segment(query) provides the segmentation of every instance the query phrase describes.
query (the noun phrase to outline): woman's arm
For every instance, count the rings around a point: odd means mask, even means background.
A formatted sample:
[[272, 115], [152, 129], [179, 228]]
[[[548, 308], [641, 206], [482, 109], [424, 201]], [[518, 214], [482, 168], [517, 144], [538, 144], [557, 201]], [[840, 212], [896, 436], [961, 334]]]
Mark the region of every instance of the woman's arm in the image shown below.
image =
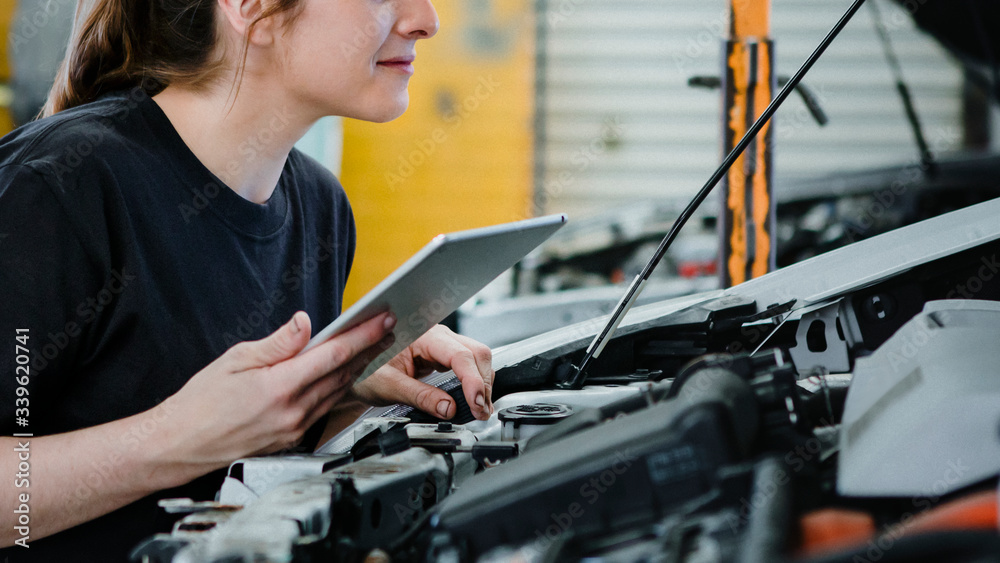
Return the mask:
[[[30, 540], [39, 539], [103, 515], [159, 490], [175, 487], [246, 456], [274, 452], [298, 443], [307, 429], [344, 396], [357, 374], [389, 344], [386, 337], [396, 320], [385, 313], [297, 357], [311, 335], [309, 317], [300, 311], [285, 325], [263, 340], [239, 343], [192, 377], [182, 389], [151, 410], [120, 420], [64, 434], [30, 438], [28, 487], [18, 489], [9, 477], [0, 489], [0, 507], [18, 507], [21, 494], [29, 494]], [[18, 472], [19, 454], [15, 449], [28, 440], [0, 437], [0, 474], [13, 477]], [[11, 546], [19, 536], [12, 525], [1, 525], [0, 547]]]
[[[173, 466], [165, 470], [163, 446], [160, 442], [166, 411], [161, 404], [150, 411], [94, 427], [57, 435], [29, 438], [0, 438], [0, 473], [12, 477], [20, 473], [21, 479], [5, 479], [0, 495], [0, 505], [5, 506], [4, 519], [19, 516], [10, 510], [19, 506], [30, 515], [30, 542], [103, 515], [161, 489], [181, 484], [198, 476], [198, 468]], [[21, 536], [15, 529], [16, 523], [4, 524], [0, 529], [0, 547], [11, 546]], [[27, 462], [28, 471], [19, 471], [18, 466], [23, 461]], [[128, 448], [129, 438], [136, 440], [136, 447]]]

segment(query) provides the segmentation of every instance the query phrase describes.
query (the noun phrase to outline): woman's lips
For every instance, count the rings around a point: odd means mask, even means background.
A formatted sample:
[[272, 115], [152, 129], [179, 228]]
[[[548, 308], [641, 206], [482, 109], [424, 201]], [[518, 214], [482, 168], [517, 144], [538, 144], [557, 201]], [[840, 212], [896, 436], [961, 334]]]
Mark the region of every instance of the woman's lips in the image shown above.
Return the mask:
[[403, 74], [412, 75], [414, 71], [413, 63], [414, 59], [412, 58], [395, 58], [376, 62], [378, 66], [384, 68]]

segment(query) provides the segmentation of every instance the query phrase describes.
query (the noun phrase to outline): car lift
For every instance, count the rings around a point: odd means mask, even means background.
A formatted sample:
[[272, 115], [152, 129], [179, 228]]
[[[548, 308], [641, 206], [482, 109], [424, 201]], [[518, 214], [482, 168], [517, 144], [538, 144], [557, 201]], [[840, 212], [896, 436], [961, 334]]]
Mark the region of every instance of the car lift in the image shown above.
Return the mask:
[[[729, 287], [763, 275], [775, 269], [776, 243], [774, 235], [775, 225], [775, 207], [772, 184], [772, 123], [768, 122], [724, 177], [719, 226], [720, 238], [719, 269], [721, 287]], [[776, 87], [776, 76], [774, 72], [774, 45], [770, 36], [770, 0], [729, 0], [729, 37], [724, 41], [723, 100], [723, 153], [728, 155], [771, 101]]]

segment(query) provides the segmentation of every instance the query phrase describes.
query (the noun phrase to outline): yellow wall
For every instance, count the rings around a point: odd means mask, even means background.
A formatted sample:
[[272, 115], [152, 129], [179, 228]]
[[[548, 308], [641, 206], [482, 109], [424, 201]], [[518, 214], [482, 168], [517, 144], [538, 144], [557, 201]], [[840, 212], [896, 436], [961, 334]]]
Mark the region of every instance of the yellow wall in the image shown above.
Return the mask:
[[357, 252], [345, 296], [345, 306], [350, 305], [439, 233], [516, 220], [531, 216], [534, 89], [534, 21], [532, 0], [436, 0], [442, 28], [436, 37], [417, 43], [416, 71], [410, 82], [410, 106], [405, 115], [390, 124], [375, 124], [345, 119], [342, 180], [351, 201], [358, 226]]
[[[0, 48], [0, 84], [5, 85], [11, 80], [11, 72], [8, 52], [10, 45], [10, 29], [16, 7], [16, 0], [0, 0], [0, 36], [7, 39]], [[13, 121], [9, 109], [9, 91], [4, 88], [0, 92], [0, 136], [9, 132], [13, 129]]]

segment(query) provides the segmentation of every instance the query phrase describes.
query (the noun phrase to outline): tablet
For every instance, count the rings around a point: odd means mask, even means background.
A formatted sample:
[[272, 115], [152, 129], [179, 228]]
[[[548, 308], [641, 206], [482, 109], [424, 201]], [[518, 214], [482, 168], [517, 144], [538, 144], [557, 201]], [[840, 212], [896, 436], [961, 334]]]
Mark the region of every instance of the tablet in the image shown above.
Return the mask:
[[362, 381], [454, 311], [467, 300], [548, 238], [567, 222], [566, 215], [558, 214], [481, 228], [439, 235], [330, 324], [314, 336], [300, 354], [331, 338], [385, 311], [391, 311], [397, 318], [394, 343], [371, 362], [356, 381]]

